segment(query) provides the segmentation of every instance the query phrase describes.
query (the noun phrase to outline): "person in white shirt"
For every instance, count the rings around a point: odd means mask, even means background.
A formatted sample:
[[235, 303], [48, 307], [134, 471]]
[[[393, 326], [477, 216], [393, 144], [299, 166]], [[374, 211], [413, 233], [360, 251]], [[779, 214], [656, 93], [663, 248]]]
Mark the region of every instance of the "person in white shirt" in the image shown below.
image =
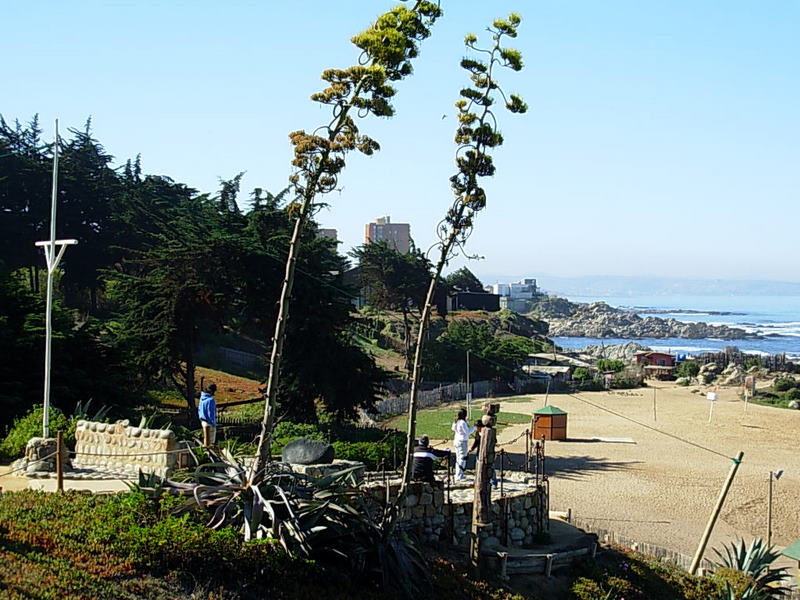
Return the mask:
[[460, 481], [465, 479], [465, 470], [467, 465], [468, 445], [469, 436], [475, 431], [474, 427], [470, 427], [466, 420], [467, 414], [466, 409], [462, 408], [458, 411], [456, 419], [452, 425], [451, 428], [454, 433], [454, 446], [456, 469], [455, 480]]

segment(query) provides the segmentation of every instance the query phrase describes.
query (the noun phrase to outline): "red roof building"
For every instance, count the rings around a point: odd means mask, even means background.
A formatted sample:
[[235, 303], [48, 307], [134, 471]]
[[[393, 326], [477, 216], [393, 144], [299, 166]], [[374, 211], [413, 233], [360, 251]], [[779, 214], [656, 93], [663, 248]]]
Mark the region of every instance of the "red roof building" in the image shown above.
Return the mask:
[[675, 366], [675, 356], [671, 354], [659, 352], [640, 352], [635, 355], [636, 359], [637, 365], [642, 366], [654, 366], [671, 367]]

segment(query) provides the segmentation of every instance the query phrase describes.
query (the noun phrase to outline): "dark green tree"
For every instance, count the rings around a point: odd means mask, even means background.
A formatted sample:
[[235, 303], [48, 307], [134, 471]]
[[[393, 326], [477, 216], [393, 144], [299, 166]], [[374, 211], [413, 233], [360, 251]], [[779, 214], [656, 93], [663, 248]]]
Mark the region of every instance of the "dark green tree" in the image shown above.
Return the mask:
[[191, 418], [195, 417], [196, 357], [202, 330], [220, 330], [238, 283], [229, 265], [241, 252], [241, 238], [225, 230], [222, 224], [228, 215], [220, 213], [208, 198], [196, 195], [193, 190], [164, 178], [148, 177], [129, 193], [128, 211], [122, 214], [137, 246], [123, 248], [124, 255], [117, 268], [106, 273], [112, 297], [119, 312], [119, 339], [126, 347], [138, 374], [145, 382], [168, 381], [185, 397]]
[[48, 228], [51, 176], [50, 149], [42, 143], [38, 119], [35, 115], [26, 128], [16, 121], [13, 128], [0, 116], [0, 258], [9, 270], [26, 269], [28, 273], [29, 289], [38, 291], [38, 272], [44, 261], [41, 251], [34, 246], [35, 242], [49, 237]]
[[425, 377], [436, 380], [451, 381], [464, 379], [464, 356], [469, 350], [471, 358], [471, 376], [473, 380], [492, 379], [511, 381], [520, 373], [520, 365], [529, 354], [536, 351], [536, 342], [529, 338], [493, 331], [488, 322], [468, 319], [450, 320], [445, 331], [437, 338], [426, 343]]
[[[99, 323], [89, 320], [77, 328], [72, 315], [57, 299], [53, 306], [53, 360], [51, 370], [51, 402], [67, 414], [72, 413], [77, 403], [92, 399], [96, 408], [104, 405], [121, 408], [129, 407], [136, 391], [128, 379], [123, 358], [114, 345], [109, 343]], [[0, 431], [4, 431], [14, 418], [23, 415], [35, 404], [41, 404], [43, 396], [45, 306], [43, 299], [29, 290], [20, 271], [12, 272], [0, 262], [0, 355], [3, 359], [0, 363], [0, 403], [4, 409], [0, 417]]]
[[448, 289], [456, 291], [473, 292], [485, 292], [483, 283], [466, 267], [462, 267], [444, 278], [444, 283]]
[[[281, 379], [276, 410], [284, 417], [299, 422], [312, 422], [316, 420], [316, 408], [318, 404], [337, 419], [354, 418], [358, 408], [370, 409], [377, 398], [386, 374], [376, 366], [373, 359], [357, 347], [350, 332], [352, 323], [350, 301], [356, 291], [347, 288], [342, 278], [346, 267], [345, 259], [337, 254], [335, 241], [316, 236], [316, 227], [308, 226], [300, 240], [301, 250], [298, 255], [293, 296], [294, 318], [289, 322], [284, 357], [284, 374]], [[291, 206], [282, 205], [280, 197], [267, 194], [261, 202], [248, 213], [246, 252], [237, 262], [242, 265], [244, 301], [240, 330], [255, 338], [269, 335], [277, 313], [276, 294], [283, 276], [287, 241], [292, 234]]]
[[[71, 129], [72, 138], [60, 149], [57, 235], [78, 240], [78, 245], [73, 247], [64, 255], [63, 266], [64, 276], [62, 282], [70, 304], [96, 314], [98, 306], [98, 293], [102, 287], [101, 271], [111, 265], [116, 258], [112, 244], [114, 238], [112, 209], [116, 197], [121, 191], [119, 178], [110, 165], [113, 158], [91, 134], [91, 121], [87, 120], [84, 130]], [[88, 300], [81, 300], [87, 294]]]
[[367, 291], [367, 302], [380, 309], [400, 312], [403, 318], [406, 370], [408, 370], [411, 357], [410, 314], [412, 310], [419, 314], [423, 305], [430, 275], [430, 263], [421, 251], [413, 249], [408, 253], [400, 253], [385, 241], [380, 241], [361, 245], [349, 254], [357, 260], [360, 268], [360, 283]]

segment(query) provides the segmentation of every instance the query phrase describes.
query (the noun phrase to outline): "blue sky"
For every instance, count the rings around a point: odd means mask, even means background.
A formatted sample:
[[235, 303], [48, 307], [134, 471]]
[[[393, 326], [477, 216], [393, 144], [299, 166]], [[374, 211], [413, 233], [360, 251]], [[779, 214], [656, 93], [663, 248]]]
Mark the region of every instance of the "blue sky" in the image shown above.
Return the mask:
[[[451, 201], [448, 178], [453, 172], [454, 101], [465, 78], [458, 67], [465, 32], [479, 33], [494, 17], [518, 10], [524, 19], [516, 45], [524, 52], [526, 69], [502, 77], [507, 90], [520, 92], [531, 107], [527, 115], [498, 114], [507, 143], [496, 152], [497, 176], [487, 184], [488, 206], [479, 216], [467, 250], [485, 259], [467, 263], [481, 278], [521, 277], [529, 273], [687, 276], [800, 281], [796, 230], [800, 219], [800, 4], [788, 1], [690, 0], [655, 1], [451, 0], [415, 65], [415, 75], [400, 84], [392, 120], [366, 119], [360, 127], [380, 142], [383, 150], [370, 158], [352, 155], [320, 223], [338, 229], [344, 252], [362, 241], [364, 224], [383, 214], [410, 224], [415, 242], [425, 249], [434, 241], [435, 226]], [[49, 136], [55, 117], [65, 126], [80, 127], [91, 115], [95, 135], [120, 162], [141, 152], [144, 172], [167, 175], [203, 191], [213, 191], [220, 180], [245, 170], [242, 201], [254, 186], [279, 191], [287, 182], [291, 149], [286, 134], [295, 129], [312, 129], [328, 120], [328, 112], [307, 98], [322, 86], [318, 76], [324, 68], [350, 66], [358, 55], [348, 40], [393, 2], [358, 0], [340, 2], [186, 1], [46, 2], [7, 0], [2, 4], [3, 35], [0, 39], [0, 112], [7, 120], [39, 114]]]

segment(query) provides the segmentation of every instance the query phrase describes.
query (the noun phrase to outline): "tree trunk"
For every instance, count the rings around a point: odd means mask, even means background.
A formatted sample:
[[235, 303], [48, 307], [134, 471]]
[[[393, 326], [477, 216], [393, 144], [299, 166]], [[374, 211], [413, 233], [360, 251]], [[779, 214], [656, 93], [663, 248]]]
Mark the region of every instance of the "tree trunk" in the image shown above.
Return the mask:
[[487, 524], [491, 522], [491, 491], [490, 487], [495, 456], [496, 436], [496, 430], [492, 427], [485, 427], [481, 433], [481, 441], [476, 464], [475, 482], [474, 486], [473, 521], [478, 524]]
[[184, 396], [186, 400], [189, 417], [189, 425], [191, 429], [200, 422], [197, 412], [197, 406], [195, 402], [196, 365], [194, 360], [193, 351], [190, 343], [187, 348], [186, 359], [186, 367], [184, 381]]
[[410, 370], [411, 364], [411, 354], [410, 331], [410, 326], [408, 316], [408, 312], [405, 307], [402, 312], [403, 316], [404, 330], [404, 369], [407, 374]]
[[289, 316], [289, 300], [293, 286], [299, 242], [303, 227], [306, 221], [307, 207], [304, 206], [296, 221], [289, 247], [284, 279], [279, 300], [279, 307], [269, 365], [269, 371], [265, 396], [266, 400], [265, 411], [261, 428], [258, 448], [253, 467], [253, 475], [259, 473], [265, 468], [271, 457], [271, 435], [274, 424], [277, 399], [277, 392], [287, 323]]
[[414, 356], [414, 361], [409, 403], [408, 416], [407, 446], [404, 467], [403, 478], [396, 502], [399, 507], [405, 496], [412, 472], [413, 454], [414, 443], [416, 438], [416, 425], [417, 399], [422, 378], [423, 349], [428, 330], [433, 304], [435, 290], [451, 249], [456, 239], [457, 233], [453, 230], [442, 247], [441, 254], [430, 282], [419, 326]]

